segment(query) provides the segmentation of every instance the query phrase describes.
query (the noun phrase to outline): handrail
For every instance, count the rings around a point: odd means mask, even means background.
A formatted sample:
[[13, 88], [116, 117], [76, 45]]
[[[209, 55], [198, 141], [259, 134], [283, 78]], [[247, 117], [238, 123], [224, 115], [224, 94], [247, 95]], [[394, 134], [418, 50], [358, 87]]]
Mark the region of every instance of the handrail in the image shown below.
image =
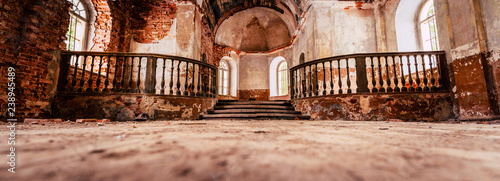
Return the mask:
[[142, 57], [153, 56], [151, 57], [162, 58], [173, 59], [180, 60], [192, 63], [196, 63], [205, 66], [217, 69], [217, 67], [208, 63], [197, 60], [187, 58], [178, 56], [169, 55], [153, 53], [138, 53], [118, 52], [102, 52], [82, 51], [63, 51], [62, 50], [61, 55], [67, 55], [69, 54], [74, 55], [103, 56], [127, 56]]
[[290, 69], [291, 85], [291, 99], [331, 95], [359, 93], [380, 93], [403, 92], [416, 92], [449, 91], [449, 78], [445, 52], [443, 51], [422, 51], [420, 52], [398, 52], [376, 53], [363, 53], [337, 56], [320, 59], [308, 62], [295, 66]]
[[354, 54], [342, 55], [324, 58], [319, 59], [303, 63], [299, 65], [293, 67], [290, 69], [295, 69], [316, 63], [319, 63], [327, 60], [334, 59], [356, 58], [359, 57], [366, 57], [374, 55], [379, 56], [404, 55], [404, 56], [409, 55], [415, 55], [434, 54], [443, 54], [446, 52], [444, 51], [420, 51], [416, 52], [394, 52], [374, 53], [360, 53]]
[[168, 55], [141, 53], [93, 52], [83, 51], [63, 51], [61, 54], [60, 75], [57, 89], [59, 93], [80, 93], [84, 92], [91, 93], [145, 93], [161, 95], [192, 96], [210, 97], [215, 98], [217, 95], [217, 67], [204, 62], [188, 58]]

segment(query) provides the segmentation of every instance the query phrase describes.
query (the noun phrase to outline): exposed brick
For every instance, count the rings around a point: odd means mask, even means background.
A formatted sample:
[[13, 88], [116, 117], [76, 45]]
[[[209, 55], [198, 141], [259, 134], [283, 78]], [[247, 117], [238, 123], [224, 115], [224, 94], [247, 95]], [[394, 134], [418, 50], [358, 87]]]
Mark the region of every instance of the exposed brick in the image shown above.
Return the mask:
[[77, 119], [76, 121], [77, 123], [90, 122], [110, 122], [110, 119]]
[[239, 52], [229, 47], [218, 45], [216, 43], [213, 47], [213, 51], [212, 62], [213, 60], [212, 64], [216, 66], [219, 66], [219, 63], [221, 59], [225, 56], [228, 56], [230, 51], [234, 51], [238, 53]]
[[[50, 115], [48, 106], [43, 106], [32, 104], [32, 102], [43, 102], [48, 103], [50, 98], [49, 93], [53, 84], [52, 78], [48, 77], [49, 71], [47, 67], [49, 62], [53, 60], [52, 51], [56, 50], [61, 50], [65, 48], [64, 41], [69, 22], [69, 15], [68, 11], [70, 6], [69, 2], [64, 0], [15, 1], [15, 0], [3, 1], [3, 9], [8, 10], [8, 13], [1, 13], [0, 18], [3, 24], [0, 27], [0, 32], [8, 32], [0, 37], [0, 42], [5, 42], [5, 46], [0, 46], [0, 67], [2, 71], [2, 75], [5, 75], [8, 67], [16, 67], [16, 118], [22, 118], [26, 116], [47, 117]], [[0, 76], [0, 95], [6, 95], [7, 84], [5, 84], [7, 76]], [[5, 117], [6, 107], [2, 106], [0, 117]], [[2, 97], [3, 100], [8, 97]]]
[[29, 118], [31, 119], [26, 119], [25, 118], [24, 123], [36, 123], [34, 124], [39, 123], [54, 122], [63, 122], [63, 119], [33, 119]]
[[132, 25], [133, 33], [134, 40], [141, 43], [151, 43], [162, 39], [167, 36], [173, 23], [176, 16], [177, 10], [176, 4], [172, 1], [139, 1], [134, 7], [134, 12], [139, 12], [132, 15], [134, 20]]

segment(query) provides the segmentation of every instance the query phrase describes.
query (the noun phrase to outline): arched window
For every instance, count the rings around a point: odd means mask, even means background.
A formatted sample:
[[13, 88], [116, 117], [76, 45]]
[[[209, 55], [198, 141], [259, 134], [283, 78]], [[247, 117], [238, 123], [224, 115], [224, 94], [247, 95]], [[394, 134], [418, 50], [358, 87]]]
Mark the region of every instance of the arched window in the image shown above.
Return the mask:
[[72, 6], [69, 13], [70, 15], [70, 21], [68, 30], [66, 34], [66, 38], [67, 38], [65, 42], [67, 46], [67, 50], [74, 51], [78, 51], [87, 50], [87, 40], [88, 36], [89, 14], [86, 8], [84, 3], [80, 0], [67, 0], [72, 3]]
[[423, 48], [424, 51], [435, 51], [439, 50], [439, 42], [437, 30], [437, 25], [436, 21], [434, 5], [433, 0], [429, 0], [421, 7], [423, 7], [420, 13], [419, 20], [421, 36]]
[[220, 61], [219, 70], [219, 83], [218, 81], [219, 89], [219, 95], [229, 95], [229, 67], [228, 63], [224, 60], [222, 60]]
[[287, 95], [288, 93], [288, 70], [286, 61], [281, 61], [278, 67], [278, 95]]
[[301, 53], [299, 60], [299, 64], [303, 64], [305, 62], [304, 53]]

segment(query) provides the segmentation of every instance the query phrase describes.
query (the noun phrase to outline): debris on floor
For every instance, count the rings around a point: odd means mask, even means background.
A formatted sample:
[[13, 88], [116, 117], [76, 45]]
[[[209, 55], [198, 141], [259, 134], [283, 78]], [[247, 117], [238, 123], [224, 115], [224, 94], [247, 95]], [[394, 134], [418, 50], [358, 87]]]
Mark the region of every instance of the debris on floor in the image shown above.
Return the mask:
[[77, 119], [76, 122], [79, 123], [94, 122], [110, 122], [110, 119]]
[[179, 123], [179, 125], [206, 125], [206, 123]]
[[150, 118], [149, 117], [147, 114], [143, 113], [141, 114], [135, 118], [135, 121], [146, 121]]
[[125, 138], [126, 135], [124, 134], [119, 135], [115, 136], [116, 139], [120, 139]]

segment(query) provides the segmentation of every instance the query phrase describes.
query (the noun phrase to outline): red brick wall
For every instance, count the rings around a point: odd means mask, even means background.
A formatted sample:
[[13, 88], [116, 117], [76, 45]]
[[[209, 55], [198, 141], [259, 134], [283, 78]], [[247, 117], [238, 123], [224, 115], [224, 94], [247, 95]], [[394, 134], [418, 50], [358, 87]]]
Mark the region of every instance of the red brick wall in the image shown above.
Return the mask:
[[2, 23], [0, 39], [0, 63], [1, 67], [0, 86], [1, 117], [4, 118], [6, 112], [7, 68], [11, 66], [16, 68], [16, 117], [45, 117], [49, 116], [49, 104], [50, 94], [53, 90], [54, 73], [54, 69], [48, 70], [53, 58], [52, 54], [54, 50], [61, 50], [65, 49], [65, 35], [69, 21], [69, 3], [65, 0], [46, 0], [30, 1], [8, 0], [0, 2], [0, 19]]
[[[65, 50], [65, 35], [68, 29], [70, 3], [65, 0], [42, 0], [34, 1], [2, 0], [0, 4], [0, 19], [2, 23], [0, 29], [0, 75], [0, 117], [4, 119], [7, 108], [7, 68], [11, 66], [16, 67], [16, 92], [18, 117], [49, 117], [51, 111], [50, 106], [51, 98], [55, 93], [56, 76], [59, 64], [56, 60], [59, 51]], [[117, 52], [128, 52], [130, 47], [130, 40], [133, 33], [142, 42], [150, 42], [168, 35], [176, 13], [176, 3], [172, 1], [154, 1], [146, 2], [149, 6], [132, 6], [131, 1], [123, 0], [91, 0], [96, 11], [96, 20], [93, 24], [95, 28], [93, 40], [94, 45], [90, 49], [94, 51]], [[208, 62], [217, 66], [219, 61], [223, 56], [227, 56], [232, 49], [226, 47], [214, 46], [213, 39], [213, 31], [208, 18], [202, 18], [202, 32], [200, 58], [205, 52]], [[141, 19], [148, 20], [141, 26]], [[142, 12], [144, 7], [145, 13], [136, 14], [135, 12]], [[141, 1], [134, 1], [134, 3], [144, 3]], [[150, 11], [145, 10], [150, 7]]]
[[152, 43], [158, 40], [160, 40], [167, 36], [173, 23], [176, 16], [177, 10], [176, 4], [172, 1], [139, 1], [134, 8], [134, 12], [138, 12], [133, 14], [133, 23], [132, 27], [134, 40], [141, 43]]
[[[225, 56], [229, 56], [229, 52], [234, 50], [232, 48], [223, 46], [216, 44], [214, 44], [213, 47], [213, 55], [211, 61], [212, 61], [211, 63], [209, 59], [209, 62], [218, 67], [219, 65], [220, 60]], [[234, 51], [236, 51], [238, 53], [235, 49]]]
[[213, 63], [212, 58], [214, 54], [213, 53], [214, 49], [213, 32], [209, 26], [209, 21], [206, 17], [202, 18], [202, 19], [201, 46], [201, 50], [200, 59], [202, 59], [204, 53], [206, 54], [207, 62], [209, 63]]
[[[7, 68], [11, 66], [16, 68], [16, 110], [18, 118], [27, 117], [50, 117], [50, 100], [55, 91], [56, 71], [59, 64], [54, 58], [58, 51], [65, 50], [65, 35], [68, 29], [70, 3], [65, 0], [44, 0], [30, 1], [8, 0], [0, 2], [0, 20], [2, 24], [0, 28], [0, 74], [0, 117], [4, 119], [6, 112], [7, 92]], [[114, 1], [108, 0], [92, 0], [97, 12], [93, 42], [95, 43], [91, 50], [97, 51], [118, 52], [125, 52], [129, 50], [131, 33], [130, 29], [131, 25], [129, 18], [131, 5], [129, 1], [118, 0]]]
[[92, 2], [97, 13], [96, 18], [96, 20], [94, 24], [95, 30], [95, 36], [92, 41], [94, 42], [94, 44], [91, 48], [92, 51], [105, 51], [107, 48], [110, 42], [110, 38], [112, 26], [112, 22], [111, 11], [108, 2], [105, 0], [92, 0]]
[[129, 50], [131, 33], [130, 28], [131, 27], [130, 14], [131, 5], [129, 1], [118, 0], [114, 1], [108, 0], [91, 0], [97, 13], [96, 20], [94, 24], [95, 30], [95, 37], [93, 38], [94, 46], [90, 48], [93, 51], [116, 52], [126, 52]]

